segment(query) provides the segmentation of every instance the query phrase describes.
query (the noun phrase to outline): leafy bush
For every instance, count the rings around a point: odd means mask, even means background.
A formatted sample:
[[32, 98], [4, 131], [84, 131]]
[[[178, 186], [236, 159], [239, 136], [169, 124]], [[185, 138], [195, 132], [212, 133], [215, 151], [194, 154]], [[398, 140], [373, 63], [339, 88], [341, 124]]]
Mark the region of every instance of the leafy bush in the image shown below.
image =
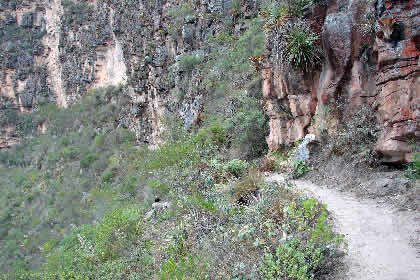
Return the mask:
[[234, 42], [234, 37], [230, 34], [226, 32], [221, 32], [215, 35], [215, 36], [210, 38], [209, 41], [211, 42], [215, 42], [219, 44], [229, 44]]
[[68, 159], [75, 159], [79, 156], [80, 152], [80, 150], [76, 147], [66, 147], [61, 153], [61, 157]]
[[88, 154], [80, 161], [80, 166], [83, 168], [87, 168], [97, 159], [97, 155], [92, 153]]
[[315, 1], [313, 0], [286, 0], [285, 3], [286, 1], [287, 10], [289, 15], [295, 17], [303, 17], [305, 9], [310, 7]]
[[194, 147], [194, 143], [191, 138], [187, 139], [181, 140], [174, 142], [168, 142], [160, 146], [156, 152], [152, 154], [150, 159], [147, 163], [147, 169], [157, 169], [166, 167], [171, 166], [177, 164], [190, 164], [194, 162], [198, 161], [198, 154]]
[[266, 19], [265, 28], [270, 28], [274, 26], [276, 26], [282, 23], [282, 22], [289, 13], [287, 5], [284, 3], [280, 3], [276, 1], [265, 1], [261, 4], [261, 8], [263, 16]]
[[159, 180], [151, 180], [147, 185], [155, 192], [157, 197], [161, 197], [168, 194], [169, 192], [169, 185]]
[[270, 253], [265, 255], [263, 272], [264, 274], [264, 279], [270, 280], [277, 279], [287, 279], [306, 280], [313, 279], [314, 275], [313, 273], [319, 266], [323, 258], [321, 248], [316, 248], [314, 244], [308, 244], [307, 246], [303, 247], [300, 240], [298, 238], [294, 238], [283, 245], [278, 246], [274, 256]]
[[110, 171], [105, 171], [102, 176], [102, 181], [104, 182], [108, 182], [108, 183], [112, 181], [113, 173]]
[[405, 172], [405, 176], [409, 178], [416, 179], [420, 179], [420, 152], [416, 151], [414, 151], [413, 154], [413, 161], [412, 163], [408, 165], [407, 169]]
[[82, 1], [64, 0], [62, 3], [63, 6], [65, 11], [64, 18], [63, 20], [66, 26], [79, 26], [88, 18], [88, 14], [93, 11], [93, 8], [88, 2]]
[[111, 259], [126, 253], [127, 246], [130, 246], [130, 242], [135, 241], [135, 237], [140, 229], [141, 222], [140, 215], [141, 213], [139, 209], [134, 207], [129, 207], [131, 208], [117, 209], [107, 214], [99, 225], [97, 229], [95, 253], [97, 257], [103, 261]]
[[282, 279], [305, 280], [313, 279], [319, 273], [327, 258], [345, 243], [342, 235], [334, 233], [327, 221], [328, 216], [325, 206], [321, 204], [316, 200], [312, 198], [299, 202], [292, 202], [286, 209], [284, 216], [286, 224], [286, 230], [299, 233], [300, 234], [284, 240], [280, 245], [276, 247], [275, 252], [267, 252], [264, 257], [264, 263], [262, 267], [262, 272], [265, 279]]
[[237, 110], [233, 116], [225, 121], [226, 131], [228, 130], [231, 141], [231, 145], [238, 147], [241, 153], [244, 158], [253, 158], [261, 156], [267, 149], [266, 137], [268, 132], [268, 123], [261, 104], [257, 98], [244, 95], [239, 98], [239, 104]]
[[309, 30], [305, 30], [300, 27], [295, 27], [285, 36], [287, 41], [286, 60], [295, 68], [303, 70], [307, 70], [311, 67], [315, 66], [320, 63], [320, 52], [318, 48], [315, 43], [319, 37]]
[[194, 70], [197, 65], [201, 64], [203, 58], [198, 55], [184, 55], [180, 58], [179, 63], [179, 69], [182, 71], [186, 72], [190, 72]]
[[299, 160], [295, 162], [294, 169], [294, 178], [297, 178], [303, 175], [307, 172], [311, 170], [311, 168], [307, 166], [306, 167], [305, 161], [301, 160]]
[[341, 145], [358, 145], [371, 143], [376, 142], [378, 135], [379, 130], [376, 124], [376, 118], [371, 107], [367, 105], [363, 105], [350, 117], [346, 119], [348, 120], [344, 123], [344, 127], [342, 133], [340, 133], [340, 137], [339, 141]]
[[247, 161], [237, 159], [233, 159], [233, 160], [226, 162], [222, 167], [224, 172], [228, 172], [233, 175], [239, 177], [243, 175], [249, 167], [249, 165]]
[[209, 145], [219, 147], [227, 142], [227, 135], [225, 127], [223, 126], [221, 122], [216, 120], [217, 121], [212, 122], [210, 126], [199, 129], [199, 130], [195, 137], [195, 140], [199, 143], [204, 146]]
[[167, 261], [163, 264], [161, 270], [159, 274], [161, 280], [172, 279], [170, 280], [185, 279], [208, 279], [205, 275], [206, 265], [196, 256], [188, 252], [186, 241], [184, 236], [178, 233], [174, 238], [168, 249], [169, 257]]
[[261, 3], [262, 14], [266, 21], [265, 27], [268, 28], [278, 27], [279, 26], [286, 22], [288, 18], [302, 18], [305, 14], [305, 10], [311, 7], [317, 1], [311, 0], [286, 0], [282, 1], [272, 0], [266, 0]]
[[[259, 20], [253, 20], [250, 24], [249, 28], [235, 41], [232, 43], [230, 39], [229, 39], [224, 42], [228, 47], [215, 46], [209, 56], [209, 58], [205, 65], [207, 75], [205, 76], [206, 82], [208, 85], [225, 82], [234, 87], [238, 82], [242, 87], [245, 81], [249, 82], [255, 77], [255, 73], [252, 68], [249, 62], [249, 57], [258, 56], [265, 52], [265, 36], [262, 27], [263, 23]], [[230, 38], [226, 31], [223, 35], [216, 35], [216, 39], [220, 36], [223, 38]], [[223, 43], [223, 41], [217, 40], [217, 44]]]
[[[205, 128], [214, 126], [215, 123], [221, 123], [224, 132], [220, 131], [220, 140], [218, 146], [229, 150], [230, 158], [238, 158], [247, 159], [260, 156], [265, 150], [266, 122], [262, 107], [262, 96], [258, 76], [250, 62], [250, 57], [259, 56], [265, 52], [265, 37], [262, 28], [263, 22], [258, 19], [249, 20], [249, 28], [236, 38], [232, 33], [226, 30], [215, 35], [209, 42], [211, 51], [202, 67], [205, 72], [204, 82], [209, 92], [204, 109], [201, 125]], [[198, 134], [204, 135], [204, 130]]]

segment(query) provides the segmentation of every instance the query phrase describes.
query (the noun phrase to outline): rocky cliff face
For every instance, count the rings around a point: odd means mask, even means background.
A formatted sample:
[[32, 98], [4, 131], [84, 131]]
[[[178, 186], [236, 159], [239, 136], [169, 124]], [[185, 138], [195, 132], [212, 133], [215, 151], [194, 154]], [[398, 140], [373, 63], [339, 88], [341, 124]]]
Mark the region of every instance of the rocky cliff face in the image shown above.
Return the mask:
[[[203, 62], [210, 51], [208, 39], [220, 33], [224, 25], [231, 24], [235, 33], [239, 34], [247, 28], [243, 22], [232, 20], [238, 14], [245, 19], [259, 15], [260, 0], [227, 1], [223, 0], [178, 1], [170, 0], [83, 0], [38, 0], [10, 1], [0, 0], [1, 38], [0, 96], [4, 106], [16, 106], [20, 111], [37, 109], [40, 104], [53, 103], [65, 107], [75, 102], [90, 89], [111, 85], [125, 85], [124, 90], [130, 101], [120, 119], [122, 125], [135, 131], [139, 141], [154, 145], [159, 143], [165, 117], [169, 114], [179, 115], [187, 128], [197, 122], [209, 91], [202, 79], [207, 73], [189, 70], [181, 65], [183, 57], [192, 56]], [[345, 120], [353, 117], [364, 105], [374, 114], [381, 132], [376, 148], [390, 161], [404, 161], [410, 157], [409, 141], [418, 141], [420, 136], [419, 120], [420, 116], [419, 67], [420, 1], [363, 0], [322, 1], [304, 13], [308, 25], [321, 36], [317, 43], [324, 54], [321, 65], [309, 71], [298, 71], [284, 65], [279, 53], [282, 37], [281, 29], [267, 32], [267, 49], [261, 73], [266, 112], [270, 119], [270, 134], [267, 140], [271, 150], [301, 139], [309, 132], [319, 134], [324, 130], [334, 134]], [[391, 38], [385, 38], [378, 21], [384, 18], [397, 18]], [[13, 134], [13, 126], [3, 125], [9, 136]]]
[[[187, 73], [176, 65], [183, 54], [192, 54], [204, 57], [206, 53], [203, 49], [209, 36], [215, 35], [222, 24], [224, 15], [230, 11], [230, 1], [211, 0], [207, 1], [123, 1], [101, 0], [90, 1], [50, 0], [28, 1], [0, 1], [2, 33], [2, 59], [0, 88], [3, 103], [15, 104], [22, 112], [24, 108], [33, 109], [44, 103], [52, 103], [65, 107], [75, 102], [90, 89], [119, 84], [126, 85], [126, 93], [131, 99], [131, 104], [121, 117], [121, 123], [136, 132], [139, 141], [154, 144], [158, 143], [162, 126], [161, 122], [168, 110], [178, 112], [188, 127], [195, 121], [202, 106], [203, 90], [199, 90], [202, 78], [200, 73]], [[245, 1], [248, 9], [256, 13], [257, 1]], [[183, 102], [174, 101], [173, 92], [183, 92]]]
[[[312, 30], [321, 30], [320, 44], [324, 54], [324, 61], [321, 67], [305, 73], [297, 73], [282, 65], [282, 61], [278, 59], [278, 51], [273, 47], [263, 72], [264, 86], [264, 95], [267, 102], [267, 112], [270, 117], [270, 135], [267, 142], [272, 150], [303, 138], [306, 133], [320, 134], [324, 129], [336, 134], [341, 124], [352, 118], [359, 117], [355, 113], [363, 107], [369, 109], [370, 114], [375, 114], [380, 133], [376, 148], [384, 155], [386, 161], [395, 162], [409, 160], [410, 154], [410, 141], [418, 142], [420, 136], [419, 123], [419, 47], [418, 42], [420, 1], [375, 1], [371, 6], [369, 1], [358, 0], [354, 1], [332, 1], [323, 9], [313, 9], [307, 13]], [[385, 18], [396, 19], [397, 23], [392, 27], [392, 38], [386, 38], [378, 21]], [[270, 35], [276, 38], [281, 35], [280, 31]]]

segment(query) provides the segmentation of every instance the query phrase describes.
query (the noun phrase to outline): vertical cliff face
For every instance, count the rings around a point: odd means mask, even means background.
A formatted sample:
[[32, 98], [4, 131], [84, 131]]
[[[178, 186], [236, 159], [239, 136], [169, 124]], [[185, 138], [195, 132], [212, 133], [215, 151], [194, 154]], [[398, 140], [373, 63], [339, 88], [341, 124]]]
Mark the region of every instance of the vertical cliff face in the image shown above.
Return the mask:
[[[159, 142], [163, 119], [169, 111], [182, 117], [187, 127], [191, 126], [197, 118], [202, 106], [205, 91], [201, 86], [202, 74], [180, 69], [179, 62], [183, 55], [196, 56], [203, 60], [208, 53], [205, 42], [222, 28], [224, 16], [230, 12], [230, 1], [213, 0], [191, 1], [127, 1], [99, 0], [95, 1], [75, 0], [50, 0], [48, 1], [2, 1], [1, 8], [2, 25], [6, 34], [12, 29], [17, 33], [10, 38], [4, 35], [2, 45], [17, 44], [30, 33], [31, 38], [27, 44], [36, 44], [29, 51], [22, 50], [27, 60], [24, 64], [21, 57], [5, 47], [4, 56], [17, 63], [4, 62], [1, 69], [1, 96], [7, 98], [9, 102], [31, 110], [44, 103], [54, 103], [61, 107], [65, 107], [75, 102], [90, 89], [112, 85], [126, 85], [126, 93], [132, 101], [120, 118], [121, 124], [135, 131], [139, 141], [154, 145]], [[243, 9], [256, 14], [257, 1], [244, 1]], [[182, 92], [182, 100], [176, 97]]]
[[378, 121], [383, 127], [382, 135], [378, 142], [377, 149], [385, 155], [392, 161], [406, 159], [410, 151], [409, 140], [420, 140], [420, 69], [418, 36], [420, 31], [419, 21], [420, 17], [420, 0], [411, 1], [388, 1], [378, 4], [378, 17], [388, 17], [397, 19], [390, 41], [379, 33], [375, 40], [375, 48], [378, 54], [378, 72], [376, 76], [376, 92], [378, 111]]
[[[297, 72], [284, 65], [275, 46], [268, 46], [271, 50], [263, 75], [264, 83], [264, 95], [267, 102], [267, 112], [270, 117], [270, 134], [268, 138], [269, 147], [273, 150], [302, 138], [307, 133], [319, 134], [325, 131], [334, 134], [348, 120], [360, 117], [356, 113], [363, 108], [368, 108], [369, 114], [375, 114], [380, 131], [376, 149], [385, 156], [386, 161], [395, 162], [408, 160], [410, 156], [410, 142], [417, 142], [420, 136], [419, 123], [419, 50], [418, 41], [419, 1], [376, 1], [371, 4], [367, 1], [331, 1], [324, 9], [314, 8], [307, 15], [310, 29], [321, 31], [320, 44], [324, 54], [322, 65], [307, 72]], [[386, 18], [396, 19], [396, 24], [391, 27], [391, 38], [384, 36], [384, 27], [377, 23]], [[269, 35], [281, 41], [281, 31], [275, 31]]]
[[[130, 101], [120, 118], [120, 124], [135, 131], [139, 141], [155, 145], [159, 143], [165, 119], [170, 113], [179, 116], [187, 128], [198, 122], [208, 91], [203, 81], [208, 74], [184, 64], [207, 60], [211, 50], [208, 43], [210, 38], [221, 33], [225, 25], [231, 25], [236, 35], [247, 29], [245, 22], [232, 20], [238, 14], [247, 20], [260, 14], [260, 0], [233, 1], [221, 0], [180, 1], [166, 0], [119, 1], [115, 0], [27, 0], [22, 1], [0, 1], [1, 39], [0, 97], [4, 106], [15, 106], [20, 111], [37, 109], [40, 104], [53, 103], [65, 108], [75, 102], [90, 89], [112, 85], [124, 85], [124, 91]], [[419, 20], [420, 1], [414, 0], [348, 1], [319, 1], [304, 13], [305, 26], [321, 36], [315, 43], [323, 53], [322, 62], [305, 72], [286, 65], [282, 57], [285, 41], [284, 27], [271, 29], [266, 34], [267, 48], [261, 69], [266, 112], [270, 119], [270, 134], [267, 141], [271, 150], [301, 139], [308, 133], [320, 134], [323, 130], [335, 135], [345, 121], [354, 117], [363, 108], [368, 108], [376, 118], [381, 132], [376, 148], [390, 161], [404, 161], [410, 157], [409, 142], [419, 140]], [[382, 19], [396, 19], [390, 35], [384, 35]], [[13, 125], [7, 126], [5, 120], [2, 125], [8, 132], [8, 137], [15, 134]], [[291, 19], [289, 29], [299, 23]]]
[[43, 56], [45, 53], [45, 47], [43, 43], [43, 39], [46, 33], [46, 24], [44, 18], [46, 8], [40, 1], [0, 1], [0, 106], [2, 114], [0, 120], [2, 129], [1, 134], [0, 147], [12, 145], [19, 141], [19, 133], [16, 131], [24, 129], [24, 123], [16, 124], [19, 112], [30, 111], [34, 104], [43, 103], [55, 103], [55, 96], [50, 95], [50, 89], [48, 85], [48, 70], [43, 61]]

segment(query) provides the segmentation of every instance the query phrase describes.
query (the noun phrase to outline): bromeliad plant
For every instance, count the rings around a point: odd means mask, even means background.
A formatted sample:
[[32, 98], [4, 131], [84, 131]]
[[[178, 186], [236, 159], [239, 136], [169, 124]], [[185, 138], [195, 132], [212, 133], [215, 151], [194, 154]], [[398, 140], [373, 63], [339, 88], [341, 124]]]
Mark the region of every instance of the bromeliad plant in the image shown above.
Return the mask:
[[287, 41], [285, 57], [287, 61], [291, 65], [295, 68], [306, 71], [310, 68], [315, 66], [320, 63], [321, 59], [320, 55], [320, 51], [316, 45], [316, 42], [320, 37], [311, 31], [304, 30], [302, 27], [297, 26], [291, 29], [285, 37]]

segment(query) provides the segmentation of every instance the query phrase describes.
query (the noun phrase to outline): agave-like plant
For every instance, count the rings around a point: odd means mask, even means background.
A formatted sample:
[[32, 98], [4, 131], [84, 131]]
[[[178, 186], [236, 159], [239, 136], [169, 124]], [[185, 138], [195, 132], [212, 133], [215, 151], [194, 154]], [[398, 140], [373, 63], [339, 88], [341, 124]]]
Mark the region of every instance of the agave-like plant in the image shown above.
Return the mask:
[[309, 30], [305, 30], [300, 27], [294, 27], [285, 35], [287, 42], [285, 57], [287, 61], [294, 67], [301, 70], [307, 70], [310, 68], [315, 66], [320, 63], [321, 59], [320, 57], [321, 53], [319, 49], [315, 44], [319, 37], [319, 36]]

